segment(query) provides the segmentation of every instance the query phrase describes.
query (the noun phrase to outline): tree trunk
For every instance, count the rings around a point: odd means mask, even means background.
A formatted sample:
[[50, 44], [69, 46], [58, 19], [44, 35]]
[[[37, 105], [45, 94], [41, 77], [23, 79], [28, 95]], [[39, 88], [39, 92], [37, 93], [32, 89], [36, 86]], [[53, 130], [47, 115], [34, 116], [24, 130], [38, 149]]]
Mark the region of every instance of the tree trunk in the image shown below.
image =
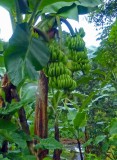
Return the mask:
[[[17, 102], [21, 101], [20, 100], [20, 98], [17, 92], [16, 88], [17, 87], [13, 85], [10, 81], [7, 74], [6, 73], [2, 79], [2, 83], [1, 86], [4, 91], [5, 95], [5, 98], [6, 102], [11, 103], [13, 98]], [[30, 132], [26, 117], [26, 115], [24, 107], [23, 106], [19, 109], [18, 113], [19, 119], [22, 129], [26, 134], [30, 135]], [[1, 150], [5, 152], [7, 152], [8, 148], [7, 144], [8, 145], [7, 141], [6, 140], [5, 142], [3, 142], [2, 148]], [[33, 153], [33, 146], [32, 142], [27, 141], [27, 144], [31, 153]], [[5, 117], [3, 118], [9, 120], [12, 118], [7, 116]]]
[[[58, 142], [60, 138], [59, 131], [58, 118], [58, 117], [56, 114], [55, 119], [55, 138]], [[59, 149], [55, 149], [54, 152], [53, 156], [53, 160], [60, 160], [60, 156], [62, 152], [63, 151]]]
[[[35, 112], [35, 135], [39, 136], [41, 138], [47, 138], [48, 132], [48, 122], [47, 113], [48, 97], [48, 80], [43, 71], [40, 71], [39, 87], [39, 93], [37, 95], [37, 100]], [[37, 153], [37, 160], [41, 160], [48, 154], [48, 150], [45, 150], [39, 149]]]
[[83, 156], [81, 148], [81, 144], [79, 140], [80, 139], [77, 139], [78, 149], [79, 149], [80, 159], [83, 160]]

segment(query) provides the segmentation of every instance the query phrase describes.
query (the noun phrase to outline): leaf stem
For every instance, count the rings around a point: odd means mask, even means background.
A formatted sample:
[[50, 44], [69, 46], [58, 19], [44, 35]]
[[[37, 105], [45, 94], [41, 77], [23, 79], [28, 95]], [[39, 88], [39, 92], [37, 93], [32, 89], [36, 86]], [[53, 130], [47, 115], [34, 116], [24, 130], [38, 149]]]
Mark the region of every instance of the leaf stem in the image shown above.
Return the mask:
[[61, 20], [68, 28], [72, 36], [74, 35], [74, 31], [71, 25], [66, 19], [62, 18], [61, 19]]
[[29, 26], [31, 26], [33, 22], [33, 20], [36, 14], [38, 8], [42, 0], [36, 0], [35, 6], [33, 12], [31, 16], [31, 19], [30, 17], [28, 24], [29, 22]]
[[62, 30], [60, 18], [59, 16], [56, 16], [56, 18], [58, 29], [59, 39], [60, 47], [62, 44]]
[[15, 20], [13, 14], [14, 13], [9, 12], [10, 17], [11, 21], [12, 28], [13, 32], [15, 28], [16, 23], [15, 25]]
[[16, 11], [17, 21], [18, 24], [22, 23], [22, 16], [20, 12], [19, 3], [18, 5], [18, 0], [15, 0], [16, 7]]

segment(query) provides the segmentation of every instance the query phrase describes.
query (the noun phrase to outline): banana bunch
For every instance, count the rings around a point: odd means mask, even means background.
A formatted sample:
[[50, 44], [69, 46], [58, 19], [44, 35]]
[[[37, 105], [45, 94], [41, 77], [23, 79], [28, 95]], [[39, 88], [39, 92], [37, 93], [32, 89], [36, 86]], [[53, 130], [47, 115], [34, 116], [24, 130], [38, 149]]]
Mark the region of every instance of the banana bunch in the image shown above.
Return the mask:
[[88, 58], [87, 55], [86, 51], [82, 51], [70, 50], [68, 56], [68, 58], [72, 60], [77, 62], [79, 59], [87, 59]]
[[69, 57], [70, 60], [69, 61], [67, 64], [67, 66], [72, 72], [81, 71], [85, 72], [86, 71], [87, 72], [90, 68], [90, 66], [87, 54], [85, 53], [87, 52], [82, 52], [84, 51], [80, 52], [75, 51], [73, 52], [74, 51], [70, 52]]
[[66, 45], [67, 45], [69, 50], [68, 57], [69, 60], [67, 64], [68, 70], [69, 68], [72, 72], [81, 71], [85, 73], [85, 72], [89, 71], [90, 67], [88, 58], [87, 54], [87, 50], [85, 46], [85, 42], [83, 41], [82, 36], [83, 38], [85, 34], [83, 28], [80, 28], [78, 33], [77, 30], [75, 36], [73, 36], [67, 35], [66, 38]]
[[67, 57], [64, 53], [60, 48], [58, 45], [59, 44], [54, 41], [52, 41], [49, 46], [50, 54], [50, 61], [54, 62], [59, 61], [64, 63], [65, 65], [67, 62]]
[[54, 62], [50, 63], [50, 65], [48, 67], [48, 76], [50, 77], [54, 77], [55, 76], [56, 77], [60, 75], [65, 73], [66, 71], [65, 72], [66, 69], [63, 63], [61, 62]]
[[51, 56], [50, 55], [50, 60], [47, 67], [44, 68], [44, 72], [45, 72], [49, 79], [49, 86], [53, 88], [59, 89], [63, 89], [72, 90], [76, 88], [76, 82], [71, 78], [72, 74], [71, 70], [68, 68], [66, 64], [67, 64], [67, 60], [68, 60], [66, 55], [64, 53], [59, 46], [57, 42], [53, 41], [51, 41], [50, 45], [49, 43], [49, 48]]
[[49, 86], [53, 87], [51, 88], [62, 89], [70, 89], [75, 88], [76, 85], [75, 82], [71, 77], [72, 74], [70, 70], [61, 62], [53, 62], [49, 64], [48, 68], [48, 72], [47, 74], [49, 78]]
[[71, 60], [71, 61], [68, 62], [67, 67], [73, 72], [82, 70], [81, 69], [81, 68], [80, 64]]
[[83, 51], [85, 47], [85, 43], [81, 36], [78, 34], [77, 34], [74, 36], [67, 35], [66, 40], [66, 44], [68, 47], [68, 48], [79, 51]]
[[53, 77], [49, 78], [49, 86], [53, 87], [51, 88], [63, 89], [72, 90], [76, 88], [76, 83], [70, 76], [66, 74], [63, 74], [57, 77]]

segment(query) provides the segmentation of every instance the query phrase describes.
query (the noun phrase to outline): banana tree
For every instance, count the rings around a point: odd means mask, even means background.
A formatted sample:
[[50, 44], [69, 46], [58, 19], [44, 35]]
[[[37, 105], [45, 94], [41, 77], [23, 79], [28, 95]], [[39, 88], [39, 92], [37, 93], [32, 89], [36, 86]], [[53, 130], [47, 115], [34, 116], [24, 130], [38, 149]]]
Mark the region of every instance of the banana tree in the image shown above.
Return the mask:
[[[36, 106], [35, 113], [35, 126], [34, 133], [41, 138], [47, 138], [48, 134], [47, 106], [48, 104], [48, 79], [43, 68], [48, 65], [50, 58], [50, 52], [48, 46], [49, 42], [57, 35], [60, 39], [59, 43], [62, 44], [61, 29], [61, 22], [65, 23], [69, 29], [72, 35], [74, 35], [74, 31], [66, 19], [68, 18], [78, 20], [78, 15], [87, 13], [96, 8], [101, 2], [100, 0], [96, 0], [92, 2], [92, 0], [87, 0], [89, 1], [83, 0], [81, 3], [80, 1], [64, 0], [65, 1], [60, 0], [58, 1], [54, 0], [50, 2], [42, 0], [36, 0], [35, 2], [31, 0], [11, 0], [10, 2], [7, 0], [0, 0], [0, 6], [2, 6], [8, 10], [10, 14], [12, 25], [13, 30], [13, 34], [9, 41], [7, 48], [3, 52], [3, 56], [0, 57], [0, 62], [4, 57], [4, 65], [6, 69], [6, 73], [2, 79], [2, 89], [5, 94], [5, 99], [8, 103], [12, 103], [13, 98], [18, 102], [21, 100], [17, 92], [17, 88], [19, 92], [22, 85], [27, 80], [40, 80], [38, 85], [39, 89], [39, 95], [37, 94]], [[18, 112], [19, 117], [22, 128], [25, 133], [30, 135], [30, 132], [25, 113], [24, 107], [20, 106]], [[37, 159], [43, 159], [47, 155], [48, 151], [47, 149], [39, 149], [36, 153], [32, 148], [32, 142], [28, 141], [27, 140], [27, 144], [31, 151], [36, 155]], [[55, 155], [54, 159], [60, 159], [60, 156], [58, 157]], [[41, 16], [41, 21], [39, 22], [38, 20]], [[11, 95], [10, 97], [7, 95]], [[4, 151], [7, 152], [7, 150]]]

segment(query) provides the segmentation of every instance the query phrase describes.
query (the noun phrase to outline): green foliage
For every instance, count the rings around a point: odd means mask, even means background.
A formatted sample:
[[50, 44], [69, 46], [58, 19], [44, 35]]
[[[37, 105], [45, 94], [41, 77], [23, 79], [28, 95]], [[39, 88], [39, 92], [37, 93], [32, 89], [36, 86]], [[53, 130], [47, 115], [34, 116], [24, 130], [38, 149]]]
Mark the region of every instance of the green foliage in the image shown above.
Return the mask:
[[117, 119], [116, 118], [112, 119], [112, 120], [109, 127], [109, 131], [110, 135], [117, 134], [117, 126], [116, 128], [117, 124]]
[[0, 156], [0, 160], [11, 160], [7, 158], [4, 158], [2, 154], [1, 153]]
[[3, 51], [3, 43], [1, 39], [0, 42], [0, 52]]
[[23, 99], [22, 101], [18, 102], [12, 102], [11, 104], [7, 104], [6, 108], [4, 108], [0, 109], [0, 114], [1, 116], [12, 115], [18, 111], [22, 106], [26, 106], [27, 105], [33, 101], [33, 96], [31, 100], [31, 98], [27, 99]]
[[2, 6], [8, 10], [10, 11], [15, 8], [15, 0], [10, 0], [12, 1], [6, 0], [1, 0], [0, 2], [0, 6]]
[[[33, 138], [22, 131], [18, 117], [18, 112], [21, 107], [25, 107], [27, 121], [32, 135], [34, 135], [34, 123], [35, 114], [34, 112], [35, 100], [37, 89], [37, 84], [33, 80], [39, 76], [37, 72], [50, 63], [50, 57], [48, 48], [45, 41], [44, 36], [49, 30], [54, 27], [54, 29], [58, 27], [59, 34], [55, 34], [55, 38], [61, 48], [54, 47], [58, 50], [62, 48], [64, 58], [67, 53], [69, 48], [79, 50], [77, 40], [71, 46], [64, 47], [64, 43], [61, 45], [61, 38], [64, 42], [63, 37], [57, 37], [62, 35], [62, 32], [60, 24], [58, 24], [57, 17], [71, 18], [77, 20], [79, 14], [83, 14], [88, 12], [100, 3], [100, 0], [83, 0], [82, 2], [69, 0], [61, 1], [63, 0], [55, 1], [57, 0], [48, 1], [42, 0], [40, 6], [34, 6], [38, 3], [31, 0], [28, 1], [20, 0], [19, 6], [20, 12], [17, 16], [14, 16], [14, 22], [18, 21], [19, 16], [21, 19], [22, 23], [16, 25], [12, 36], [9, 41], [9, 45], [7, 49], [3, 49], [5, 54], [0, 56], [0, 67], [4, 67], [4, 60], [5, 62], [5, 66], [11, 82], [18, 87], [18, 91], [20, 95], [21, 101], [19, 102], [11, 102], [11, 104], [5, 102], [5, 107], [0, 109], [0, 150], [5, 139], [9, 142], [8, 153], [6, 153], [6, 158], [0, 155], [2, 159], [28, 160], [26, 159], [35, 160], [35, 156], [30, 155], [27, 145], [27, 141], [31, 141]], [[86, 156], [87, 160], [98, 160], [105, 159], [108, 152], [112, 149], [115, 155], [116, 138], [117, 140], [116, 117], [111, 122], [111, 118], [116, 116], [116, 95], [116, 88], [116, 55], [113, 59], [113, 54], [116, 49], [115, 41], [116, 36], [115, 35], [116, 27], [111, 32], [107, 42], [101, 47], [103, 48], [97, 51], [98, 55], [94, 54], [96, 58], [85, 61], [93, 65], [89, 72], [85, 72], [80, 70], [76, 72], [69, 72], [70, 76], [76, 80], [77, 86], [73, 92], [68, 91], [64, 89], [58, 90], [51, 88], [49, 91], [48, 115], [49, 119], [49, 138], [41, 139], [39, 136], [36, 140], [40, 142], [35, 145], [35, 149], [48, 149], [50, 150], [63, 149], [62, 144], [53, 138], [54, 128], [53, 130], [54, 124], [60, 131], [60, 136], [62, 137], [76, 139], [84, 143], [84, 147], [89, 147], [90, 153]], [[47, 19], [46, 23], [42, 17], [41, 22], [37, 26], [41, 29], [48, 24], [50, 28], [44, 30], [43, 37], [39, 33], [39, 37], [37, 33], [32, 34], [33, 25], [41, 14], [47, 13], [50, 15], [44, 16], [46, 18], [53, 14], [53, 17]], [[10, 12], [12, 9], [11, 15], [16, 14], [14, 6], [15, 6], [15, 1], [1, 0], [0, 5], [6, 7]], [[79, 30], [78, 37], [83, 38], [84, 34], [83, 30]], [[83, 40], [79, 51], [85, 50], [85, 44]], [[85, 62], [78, 61], [77, 56], [75, 62], [83, 64]], [[77, 37], [74, 34], [68, 41]], [[89, 139], [85, 142], [86, 136], [87, 133]], [[22, 14], [25, 14], [25, 19], [22, 18]], [[105, 58], [102, 54], [105, 56], [107, 54], [106, 61], [104, 62]], [[46, 157], [45, 159], [50, 159], [50, 157]], [[49, 24], [49, 20], [53, 23]], [[82, 52], [80, 56], [84, 56]], [[87, 55], [84, 57], [88, 59]], [[111, 44], [111, 47], [108, 45]]]
[[10, 160], [13, 158], [15, 158], [15, 160], [25, 160], [29, 159], [32, 160], [36, 160], [35, 156], [27, 154], [27, 153], [24, 152], [26, 151], [22, 152], [18, 151], [20, 152], [12, 152], [7, 155]]
[[40, 139], [40, 143], [35, 145], [35, 149], [40, 149], [38, 148], [45, 149], [53, 149], [51, 150], [58, 149], [62, 149], [62, 144], [53, 138], [48, 138], [44, 139]]
[[47, 157], [45, 158], [43, 159], [45, 160], [52, 160], [52, 158]]
[[101, 5], [96, 9], [98, 10], [96, 10], [90, 14], [90, 18], [89, 18], [91, 22], [94, 22], [97, 27], [98, 30], [100, 30], [100, 27], [102, 31], [100, 32], [98, 40], [99, 39], [101, 40], [107, 38], [109, 33], [111, 29], [111, 25], [112, 25], [115, 19], [116, 16], [117, 18], [117, 5], [116, 0], [105, 0], [107, 1], [103, 1], [103, 3], [101, 3]]
[[4, 67], [4, 56], [2, 55], [0, 55], [0, 67]]
[[[87, 7], [94, 7], [101, 3], [101, 2], [102, 1], [98, 0], [92, 2], [91, 0], [86, 1], [84, 0], [81, 2], [76, 2], [76, 4], [81, 5]], [[62, 4], [63, 0], [60, 0], [56, 1], [58, 0], [53, 0], [50, 2], [45, 1], [43, 0], [40, 6], [40, 8], [44, 8], [46, 6], [53, 4], [57, 4], [57, 2], [61, 2]], [[68, 2], [72, 2], [73, 4], [73, 0], [65, 0], [63, 1], [67, 3], [64, 5], [65, 7]]]
[[31, 99], [33, 103], [35, 100], [35, 95], [37, 91], [38, 86], [37, 82], [33, 81], [35, 82], [26, 81], [28, 82], [25, 82], [22, 86], [21, 93], [21, 97], [24, 101], [24, 98], [26, 100], [30, 100]]
[[55, 110], [56, 111], [60, 101], [62, 98], [64, 94], [64, 93], [58, 90], [53, 96], [51, 101], [52, 105]]
[[[5, 50], [4, 54], [5, 60], [5, 65], [10, 78], [12, 83], [17, 86], [20, 83], [27, 77], [31, 77], [29, 78], [34, 79], [38, 76], [37, 75], [36, 71], [41, 70], [47, 63], [49, 59], [49, 54], [48, 49], [43, 42], [39, 39], [31, 37], [31, 36], [28, 24], [26, 23], [22, 23], [24, 24], [17, 25], [17, 26], [9, 42], [9, 47]], [[39, 47], [40, 49], [37, 48]], [[13, 67], [16, 66], [15, 68]], [[24, 38], [25, 36], [25, 40]]]
[[117, 7], [116, 0], [112, 0], [108, 1], [107, 0], [105, 1], [100, 5], [98, 9], [93, 12], [95, 13], [92, 13], [92, 17], [97, 26], [101, 26], [101, 25], [103, 26], [105, 24], [110, 25], [115, 17], [116, 17], [117, 13], [116, 8]]
[[106, 135], [100, 135], [95, 138], [95, 142], [94, 142], [96, 145], [103, 141], [106, 137]]
[[86, 117], [86, 113], [85, 112], [81, 112], [79, 111], [76, 116], [74, 120], [74, 126], [76, 130], [81, 127], [85, 127], [87, 121]]
[[15, 131], [17, 128], [16, 124], [15, 124], [8, 120], [0, 119], [0, 129], [1, 131], [4, 127], [5, 130], [11, 131]]
[[90, 1], [92, 0], [85, 1], [85, 0], [81, 2], [68, 0], [69, 1], [54, 1], [48, 2], [42, 1], [40, 8], [41, 10], [42, 8], [42, 13], [48, 13], [46, 12], [52, 13], [56, 13], [65, 18], [69, 18], [71, 19], [78, 20], [78, 15], [81, 14], [85, 14], [89, 12], [95, 8], [93, 7], [95, 7], [102, 2], [100, 0], [98, 1]]

